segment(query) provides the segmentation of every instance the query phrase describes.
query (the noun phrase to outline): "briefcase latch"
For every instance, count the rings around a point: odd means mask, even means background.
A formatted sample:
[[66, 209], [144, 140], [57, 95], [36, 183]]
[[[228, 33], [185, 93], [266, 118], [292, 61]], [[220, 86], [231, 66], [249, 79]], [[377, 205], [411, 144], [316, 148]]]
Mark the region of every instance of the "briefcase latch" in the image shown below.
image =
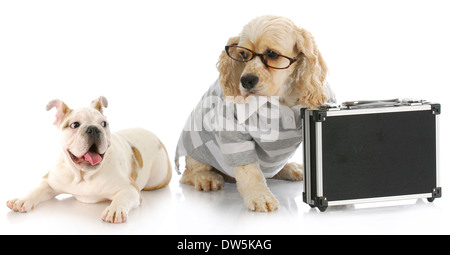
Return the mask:
[[318, 107], [319, 110], [332, 111], [337, 111], [341, 110], [341, 106], [339, 104], [333, 103], [326, 103], [326, 104], [319, 106]]
[[411, 99], [405, 98], [407, 99], [402, 99], [400, 103], [398, 104], [401, 105], [414, 106], [418, 105], [422, 105], [427, 102], [425, 101], [427, 100], [423, 100]]

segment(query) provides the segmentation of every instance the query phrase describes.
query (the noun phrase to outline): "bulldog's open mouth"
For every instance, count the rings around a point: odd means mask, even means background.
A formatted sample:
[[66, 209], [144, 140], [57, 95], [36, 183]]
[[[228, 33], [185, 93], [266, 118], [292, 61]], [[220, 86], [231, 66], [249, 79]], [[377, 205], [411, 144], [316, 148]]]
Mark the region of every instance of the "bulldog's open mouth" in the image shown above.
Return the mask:
[[93, 166], [97, 165], [98, 164], [103, 161], [104, 154], [100, 154], [96, 145], [94, 143], [90, 148], [84, 155], [80, 157], [76, 157], [74, 154], [69, 151], [68, 151], [70, 156], [71, 156], [72, 161], [76, 164], [83, 164], [84, 162], [88, 163]]

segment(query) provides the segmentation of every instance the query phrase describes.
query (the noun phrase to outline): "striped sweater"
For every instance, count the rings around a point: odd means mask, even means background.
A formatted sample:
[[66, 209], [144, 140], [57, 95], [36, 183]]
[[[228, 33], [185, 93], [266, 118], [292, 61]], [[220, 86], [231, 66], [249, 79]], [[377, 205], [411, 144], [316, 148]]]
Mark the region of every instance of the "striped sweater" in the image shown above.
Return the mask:
[[[266, 178], [271, 178], [279, 172], [292, 156], [302, 141], [302, 126], [299, 118], [301, 105], [290, 108], [280, 104], [277, 97], [248, 97], [245, 104], [233, 102], [233, 98], [225, 99], [218, 79], [208, 90], [191, 114], [187, 121], [179, 139], [175, 157], [176, 170], [179, 174], [179, 158], [187, 155], [204, 164], [209, 165], [230, 176], [234, 177], [234, 167], [257, 162]], [[329, 101], [334, 102], [334, 93], [327, 87]]]

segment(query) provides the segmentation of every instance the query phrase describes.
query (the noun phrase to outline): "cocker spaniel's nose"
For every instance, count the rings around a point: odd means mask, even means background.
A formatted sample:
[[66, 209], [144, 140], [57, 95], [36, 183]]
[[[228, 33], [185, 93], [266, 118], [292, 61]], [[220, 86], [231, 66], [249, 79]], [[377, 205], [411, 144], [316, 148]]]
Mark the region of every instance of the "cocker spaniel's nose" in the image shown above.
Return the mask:
[[259, 80], [258, 76], [257, 76], [253, 74], [246, 74], [242, 76], [240, 81], [241, 81], [242, 86], [246, 89], [251, 89], [255, 87]]

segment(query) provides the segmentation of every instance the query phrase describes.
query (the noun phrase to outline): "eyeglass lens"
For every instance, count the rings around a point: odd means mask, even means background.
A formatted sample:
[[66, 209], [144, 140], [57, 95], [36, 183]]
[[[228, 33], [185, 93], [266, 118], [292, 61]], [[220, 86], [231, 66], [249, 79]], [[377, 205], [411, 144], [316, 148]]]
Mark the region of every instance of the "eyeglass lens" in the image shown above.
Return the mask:
[[[277, 53], [272, 51], [268, 51], [268, 52], [261, 54], [263, 57], [264, 62], [267, 66], [275, 68], [284, 68], [288, 67], [291, 63], [291, 61], [287, 58], [278, 54]], [[253, 52], [245, 48], [237, 46], [232, 46], [228, 47], [228, 55], [233, 59], [237, 61], [244, 62], [246, 62], [252, 60], [255, 56]]]

